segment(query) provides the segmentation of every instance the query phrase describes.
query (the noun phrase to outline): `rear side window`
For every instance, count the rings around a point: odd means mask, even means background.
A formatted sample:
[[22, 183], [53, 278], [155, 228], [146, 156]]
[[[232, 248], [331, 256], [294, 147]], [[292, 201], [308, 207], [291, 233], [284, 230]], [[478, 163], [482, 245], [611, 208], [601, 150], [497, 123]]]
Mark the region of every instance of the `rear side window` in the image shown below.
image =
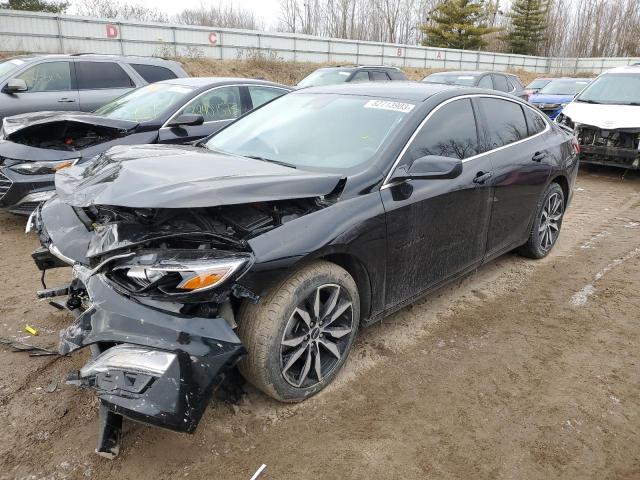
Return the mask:
[[401, 81], [403, 81], [408, 80], [406, 76], [402, 71], [396, 70], [391, 70], [387, 72], [389, 76], [390, 76], [392, 80]]
[[524, 89], [524, 87], [522, 83], [520, 81], [518, 77], [514, 76], [508, 76], [508, 78], [511, 84], [513, 85], [514, 89]]
[[524, 110], [528, 128], [528, 132], [530, 136], [542, 132], [546, 127], [546, 121], [538, 114], [530, 108], [524, 108]]
[[370, 73], [372, 81], [389, 81], [390, 79], [388, 75], [384, 72], [380, 71], [371, 71]]
[[518, 103], [506, 100], [494, 98], [479, 98], [477, 101], [483, 113], [485, 121], [479, 123], [480, 144], [480, 148], [482, 152], [498, 148], [523, 139], [528, 136], [527, 126], [522, 108]]
[[445, 105], [435, 112], [422, 128], [411, 144], [405, 156], [405, 162], [410, 163], [418, 158], [429, 155], [434, 155], [462, 159], [478, 154], [478, 143], [475, 119], [470, 99], [460, 99]]
[[273, 99], [287, 93], [285, 90], [268, 87], [260, 86], [249, 86], [248, 88], [253, 108], [256, 108]]
[[25, 81], [29, 92], [66, 91], [71, 90], [71, 75], [69, 62], [48, 62], [36, 65], [30, 68], [16, 77]]
[[366, 71], [360, 71], [355, 73], [351, 80], [351, 82], [368, 82], [369, 80], [369, 73]]
[[490, 75], [486, 75], [481, 78], [481, 79], [478, 84], [478, 87], [482, 88], [493, 89], [493, 83]]
[[178, 78], [177, 77], [174, 72], [167, 68], [153, 65], [137, 64], [131, 64], [131, 66], [143, 79], [149, 83], [152, 83], [165, 80]]
[[79, 90], [119, 88], [130, 88], [136, 86], [121, 66], [116, 63], [108, 62], [83, 62], [76, 62], [76, 73]]
[[510, 92], [511, 88], [508, 84], [506, 78], [502, 75], [495, 75], [494, 73], [493, 77], [493, 81], [495, 86], [495, 89], [501, 91], [506, 92]]

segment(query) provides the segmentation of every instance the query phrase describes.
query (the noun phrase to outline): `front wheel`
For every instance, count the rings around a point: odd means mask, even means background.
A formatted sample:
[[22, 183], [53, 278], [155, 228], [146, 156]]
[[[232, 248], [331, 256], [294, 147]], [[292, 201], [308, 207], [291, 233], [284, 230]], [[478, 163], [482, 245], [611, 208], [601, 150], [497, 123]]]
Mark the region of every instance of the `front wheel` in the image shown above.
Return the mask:
[[522, 255], [530, 258], [539, 259], [545, 257], [552, 249], [558, 239], [563, 219], [565, 203], [564, 194], [562, 188], [556, 183], [551, 183], [547, 188], [540, 203], [536, 206], [536, 215], [527, 243], [518, 249], [517, 252]]
[[324, 261], [318, 261], [306, 266], [294, 274], [275, 290], [263, 298], [258, 305], [247, 302], [240, 309], [238, 321], [238, 334], [248, 351], [248, 355], [239, 363], [239, 368], [244, 377], [255, 386], [277, 400], [289, 402], [300, 401], [318, 392], [333, 381], [346, 360], [357, 332], [360, 317], [358, 292], [355, 282], [348, 272], [336, 264]]

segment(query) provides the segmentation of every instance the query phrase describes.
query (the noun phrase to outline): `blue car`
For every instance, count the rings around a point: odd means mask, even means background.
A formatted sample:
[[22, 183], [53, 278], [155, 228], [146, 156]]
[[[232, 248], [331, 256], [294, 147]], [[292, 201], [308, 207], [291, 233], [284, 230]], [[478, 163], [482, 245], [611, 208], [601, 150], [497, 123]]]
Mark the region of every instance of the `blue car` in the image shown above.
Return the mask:
[[530, 96], [529, 102], [544, 112], [550, 119], [554, 119], [562, 110], [579, 93], [592, 81], [588, 78], [559, 78], [553, 80], [546, 85], [538, 92]]

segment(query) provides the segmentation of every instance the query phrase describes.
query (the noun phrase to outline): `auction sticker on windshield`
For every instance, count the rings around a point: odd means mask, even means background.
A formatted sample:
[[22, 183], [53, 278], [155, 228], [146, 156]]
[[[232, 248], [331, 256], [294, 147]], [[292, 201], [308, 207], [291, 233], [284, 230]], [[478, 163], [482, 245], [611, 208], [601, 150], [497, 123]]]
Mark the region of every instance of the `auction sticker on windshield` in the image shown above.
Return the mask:
[[370, 108], [388, 110], [401, 112], [405, 113], [409, 113], [416, 105], [406, 103], [390, 101], [382, 100], [370, 100], [363, 106], [366, 108]]

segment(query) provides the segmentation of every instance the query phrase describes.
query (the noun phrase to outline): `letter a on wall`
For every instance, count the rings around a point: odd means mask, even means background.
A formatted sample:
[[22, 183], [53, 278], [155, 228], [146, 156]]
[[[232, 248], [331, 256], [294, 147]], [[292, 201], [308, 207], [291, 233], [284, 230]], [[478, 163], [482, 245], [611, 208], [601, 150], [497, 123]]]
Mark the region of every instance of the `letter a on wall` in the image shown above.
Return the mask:
[[118, 33], [119, 35], [118, 29], [115, 25], [107, 24], [106, 27], [106, 34], [107, 38], [118, 38]]

